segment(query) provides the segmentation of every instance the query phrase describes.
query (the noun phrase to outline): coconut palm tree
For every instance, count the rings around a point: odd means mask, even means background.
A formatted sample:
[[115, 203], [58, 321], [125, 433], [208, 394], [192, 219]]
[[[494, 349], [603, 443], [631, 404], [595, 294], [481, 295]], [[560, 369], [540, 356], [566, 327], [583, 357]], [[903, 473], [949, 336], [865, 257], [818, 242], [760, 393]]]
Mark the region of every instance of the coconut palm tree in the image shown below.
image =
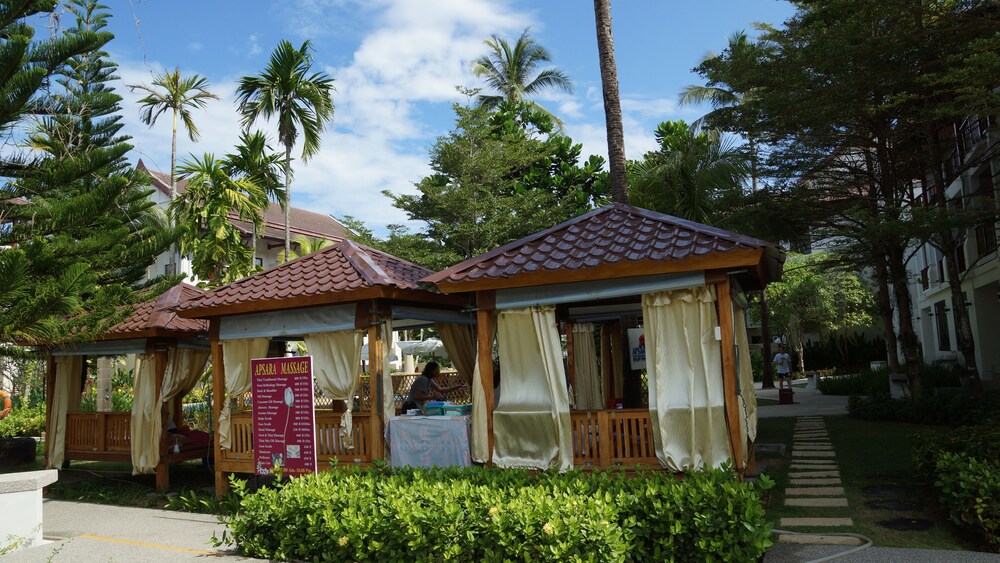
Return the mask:
[[614, 57], [614, 49], [611, 19], [610, 0], [594, 0], [594, 6], [606, 123], [611, 182], [612, 200], [618, 203], [628, 203], [628, 189], [624, 137], [616, 65]]
[[[160, 116], [168, 111], [172, 112], [172, 132], [170, 182], [170, 200], [176, 199], [176, 177], [177, 133], [179, 117], [192, 142], [197, 140], [200, 135], [191, 115], [191, 109], [202, 108], [211, 100], [219, 97], [209, 91], [207, 80], [196, 74], [183, 79], [177, 67], [173, 72], [165, 71], [155, 77], [151, 85], [141, 84], [127, 85], [132, 92], [138, 91], [145, 92], [146, 96], [139, 100], [141, 121], [152, 127]], [[176, 252], [172, 251], [170, 256], [171, 268], [177, 273], [177, 259]]]
[[187, 180], [187, 190], [171, 203], [171, 212], [177, 219], [182, 232], [181, 249], [193, 255], [192, 266], [194, 274], [213, 286], [246, 276], [254, 271], [253, 252], [243, 241], [242, 232], [230, 219], [237, 219], [251, 224], [258, 236], [263, 228], [263, 213], [269, 203], [265, 191], [248, 178], [234, 178], [227, 173], [223, 162], [206, 152], [201, 159], [194, 156], [180, 165], [180, 178]]
[[531, 38], [529, 29], [525, 29], [514, 44], [494, 34], [484, 42], [490, 52], [472, 61], [472, 71], [476, 76], [483, 79], [487, 87], [495, 93], [478, 95], [478, 105], [491, 109], [497, 108], [503, 101], [518, 102], [527, 101], [551, 117], [557, 123], [562, 123], [546, 109], [536, 102], [527, 99], [528, 97], [548, 89], [555, 89], [570, 93], [574, 90], [572, 82], [562, 70], [555, 68], [537, 70], [541, 64], [551, 62], [550, 54], [546, 49]]
[[334, 105], [331, 97], [334, 79], [321, 72], [310, 73], [313, 61], [311, 43], [307, 40], [296, 50], [288, 40], [281, 40], [272, 53], [269, 64], [260, 74], [241, 78], [237, 91], [237, 102], [244, 127], [248, 127], [260, 117], [267, 119], [274, 117], [278, 123], [278, 140], [285, 148], [284, 168], [285, 190], [283, 204], [285, 223], [285, 253], [289, 254], [291, 245], [290, 230], [290, 208], [291, 152], [301, 130], [303, 143], [302, 158], [304, 162], [317, 153], [320, 147], [320, 134], [328, 122], [332, 121], [334, 114]]
[[334, 242], [323, 238], [310, 238], [303, 235], [297, 235], [293, 240], [297, 248], [289, 254], [282, 252], [278, 254], [277, 263], [283, 263], [329, 247], [333, 246]]

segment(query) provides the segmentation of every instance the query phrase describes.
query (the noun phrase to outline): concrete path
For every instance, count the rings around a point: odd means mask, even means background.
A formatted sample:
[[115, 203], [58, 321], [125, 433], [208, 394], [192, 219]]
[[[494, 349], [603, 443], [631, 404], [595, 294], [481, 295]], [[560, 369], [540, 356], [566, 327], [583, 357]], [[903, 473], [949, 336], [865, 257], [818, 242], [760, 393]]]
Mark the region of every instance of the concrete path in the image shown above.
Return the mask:
[[[847, 414], [847, 408], [848, 396], [827, 396], [814, 389], [805, 389], [804, 382], [800, 385], [793, 384], [793, 404], [758, 406], [758, 418], [771, 418], [809, 416], [834, 416]], [[760, 399], [778, 399], [778, 389], [761, 389], [759, 382], [755, 384], [756, 396]]]
[[236, 561], [260, 561], [241, 557], [230, 551], [211, 547], [212, 534], [221, 535], [224, 528], [215, 516], [154, 509], [134, 508], [54, 500], [43, 500], [43, 535], [50, 543], [14, 552], [3, 557], [3, 562], [64, 562], [71, 563], [97, 561], [103, 562], [144, 563], [217, 560], [222, 559]]

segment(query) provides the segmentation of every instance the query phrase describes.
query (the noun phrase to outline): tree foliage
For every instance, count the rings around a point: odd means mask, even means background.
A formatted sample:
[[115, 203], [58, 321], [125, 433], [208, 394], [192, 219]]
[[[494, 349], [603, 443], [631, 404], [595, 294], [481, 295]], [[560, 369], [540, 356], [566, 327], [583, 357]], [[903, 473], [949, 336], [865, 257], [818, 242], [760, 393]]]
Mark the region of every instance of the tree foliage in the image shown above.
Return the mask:
[[[54, 2], [7, 2], [0, 11], [0, 127], [12, 146], [0, 159], [0, 302], [0, 342], [51, 344], [92, 338], [129, 314], [129, 305], [150, 295], [136, 290], [156, 256], [168, 247], [174, 235], [142, 187], [145, 180], [129, 167], [124, 155], [132, 148], [120, 131], [120, 98], [109, 85], [117, 70], [102, 48], [113, 36], [104, 29], [109, 15], [95, 0], [75, 0], [67, 5], [76, 25], [49, 39], [39, 39], [27, 18], [51, 12]], [[29, 128], [26, 140], [13, 135], [15, 128]]]
[[567, 137], [553, 132], [552, 121], [546, 114], [524, 102], [504, 102], [493, 113], [482, 107], [455, 106], [457, 117], [456, 127], [449, 135], [439, 138], [431, 151], [432, 173], [417, 184], [418, 194], [385, 194], [412, 219], [426, 222], [424, 233], [413, 236], [397, 226], [386, 241], [375, 241], [383, 250], [389, 250], [382, 242], [394, 247], [399, 256], [432, 268], [444, 267], [554, 225], [605, 203], [608, 196], [607, 174], [602, 171], [604, 160], [594, 155], [580, 163], [581, 146]]
[[809, 255], [791, 254], [786, 262], [782, 281], [769, 284], [766, 289], [773, 325], [784, 330], [790, 344], [798, 354], [800, 371], [804, 371], [805, 360], [803, 351], [806, 332], [816, 332], [823, 336], [844, 329], [871, 325], [874, 299], [871, 291], [857, 274], [844, 269], [838, 263], [838, 257], [824, 253], [814, 253]]

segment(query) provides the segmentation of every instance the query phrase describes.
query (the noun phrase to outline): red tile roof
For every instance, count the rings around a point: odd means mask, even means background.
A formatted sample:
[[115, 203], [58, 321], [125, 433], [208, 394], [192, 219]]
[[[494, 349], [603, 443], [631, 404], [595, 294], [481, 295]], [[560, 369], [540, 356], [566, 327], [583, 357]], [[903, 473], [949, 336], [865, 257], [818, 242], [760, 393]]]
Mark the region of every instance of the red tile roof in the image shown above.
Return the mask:
[[181, 283], [162, 294], [158, 298], [138, 304], [130, 316], [101, 336], [102, 340], [134, 338], [172, 333], [178, 336], [194, 336], [208, 333], [208, 321], [180, 318], [172, 309], [178, 305], [203, 295], [204, 291], [185, 283]]
[[[290, 211], [290, 230], [293, 235], [299, 234], [312, 238], [325, 238], [329, 240], [345, 239], [349, 230], [332, 216], [292, 207]], [[284, 213], [279, 203], [271, 202], [264, 214], [265, 231], [264, 238], [272, 238], [276, 240], [284, 240]], [[155, 188], [166, 194], [170, 193], [169, 175], [149, 168], [140, 159], [136, 167], [146, 172], [152, 179], [152, 183]], [[249, 223], [243, 222], [232, 216], [231, 221], [245, 232], [249, 233]], [[178, 180], [177, 185], [178, 193], [182, 193], [187, 189], [187, 180]]]
[[383, 289], [421, 290], [417, 282], [433, 272], [425, 268], [349, 240], [345, 239], [334, 245], [210, 291], [202, 297], [183, 304], [176, 309], [187, 317], [251, 307], [255, 310], [274, 309], [349, 300], [352, 294], [362, 298], [374, 297], [364, 290]]
[[[593, 211], [455, 265], [425, 278], [425, 282], [438, 284], [445, 290], [463, 291], [461, 286], [475, 285], [474, 289], [505, 286], [532, 285], [547, 274], [552, 276], [546, 283], [587, 279], [589, 274], [595, 274], [592, 279], [623, 277], [612, 272], [629, 270], [629, 275], [660, 273], [654, 270], [644, 272], [640, 266], [655, 264], [670, 271], [691, 271], [704, 269], [709, 258], [723, 255], [752, 254], [780, 252], [774, 244], [713, 227], [631, 206], [617, 203]], [[517, 279], [529, 277], [533, 279], [532, 283], [518, 284]]]

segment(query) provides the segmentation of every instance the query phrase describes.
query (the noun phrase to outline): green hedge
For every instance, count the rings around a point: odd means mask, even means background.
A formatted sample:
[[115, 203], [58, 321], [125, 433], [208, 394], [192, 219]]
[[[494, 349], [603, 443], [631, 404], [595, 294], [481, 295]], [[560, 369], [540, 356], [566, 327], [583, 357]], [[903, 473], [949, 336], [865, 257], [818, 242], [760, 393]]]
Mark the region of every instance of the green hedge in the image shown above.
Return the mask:
[[0, 438], [19, 437], [37, 437], [41, 435], [45, 427], [45, 409], [44, 404], [29, 408], [25, 407], [16, 407], [11, 410], [9, 414], [0, 421]]
[[845, 396], [856, 395], [873, 395], [881, 393], [887, 393], [889, 389], [889, 381], [888, 372], [884, 370], [866, 370], [859, 373], [835, 377], [822, 378], [817, 383], [818, 390], [825, 395]]
[[760, 492], [772, 485], [766, 479], [757, 485], [737, 482], [729, 468], [694, 471], [681, 480], [668, 473], [650, 473], [627, 478], [619, 472], [529, 474], [525, 471], [472, 469], [400, 470], [340, 468], [317, 475], [298, 478], [247, 494], [245, 482], [233, 480], [234, 491], [242, 497], [240, 511], [225, 518], [228, 530], [218, 544], [235, 544], [243, 555], [280, 560], [438, 561], [566, 560], [570, 561], [757, 560], [771, 544], [769, 524], [765, 521]]
[[1000, 414], [1000, 392], [985, 392], [977, 395], [958, 393], [910, 398], [894, 399], [885, 394], [864, 397], [852, 396], [848, 402], [848, 412], [853, 417], [865, 420], [951, 425], [971, 425]]

